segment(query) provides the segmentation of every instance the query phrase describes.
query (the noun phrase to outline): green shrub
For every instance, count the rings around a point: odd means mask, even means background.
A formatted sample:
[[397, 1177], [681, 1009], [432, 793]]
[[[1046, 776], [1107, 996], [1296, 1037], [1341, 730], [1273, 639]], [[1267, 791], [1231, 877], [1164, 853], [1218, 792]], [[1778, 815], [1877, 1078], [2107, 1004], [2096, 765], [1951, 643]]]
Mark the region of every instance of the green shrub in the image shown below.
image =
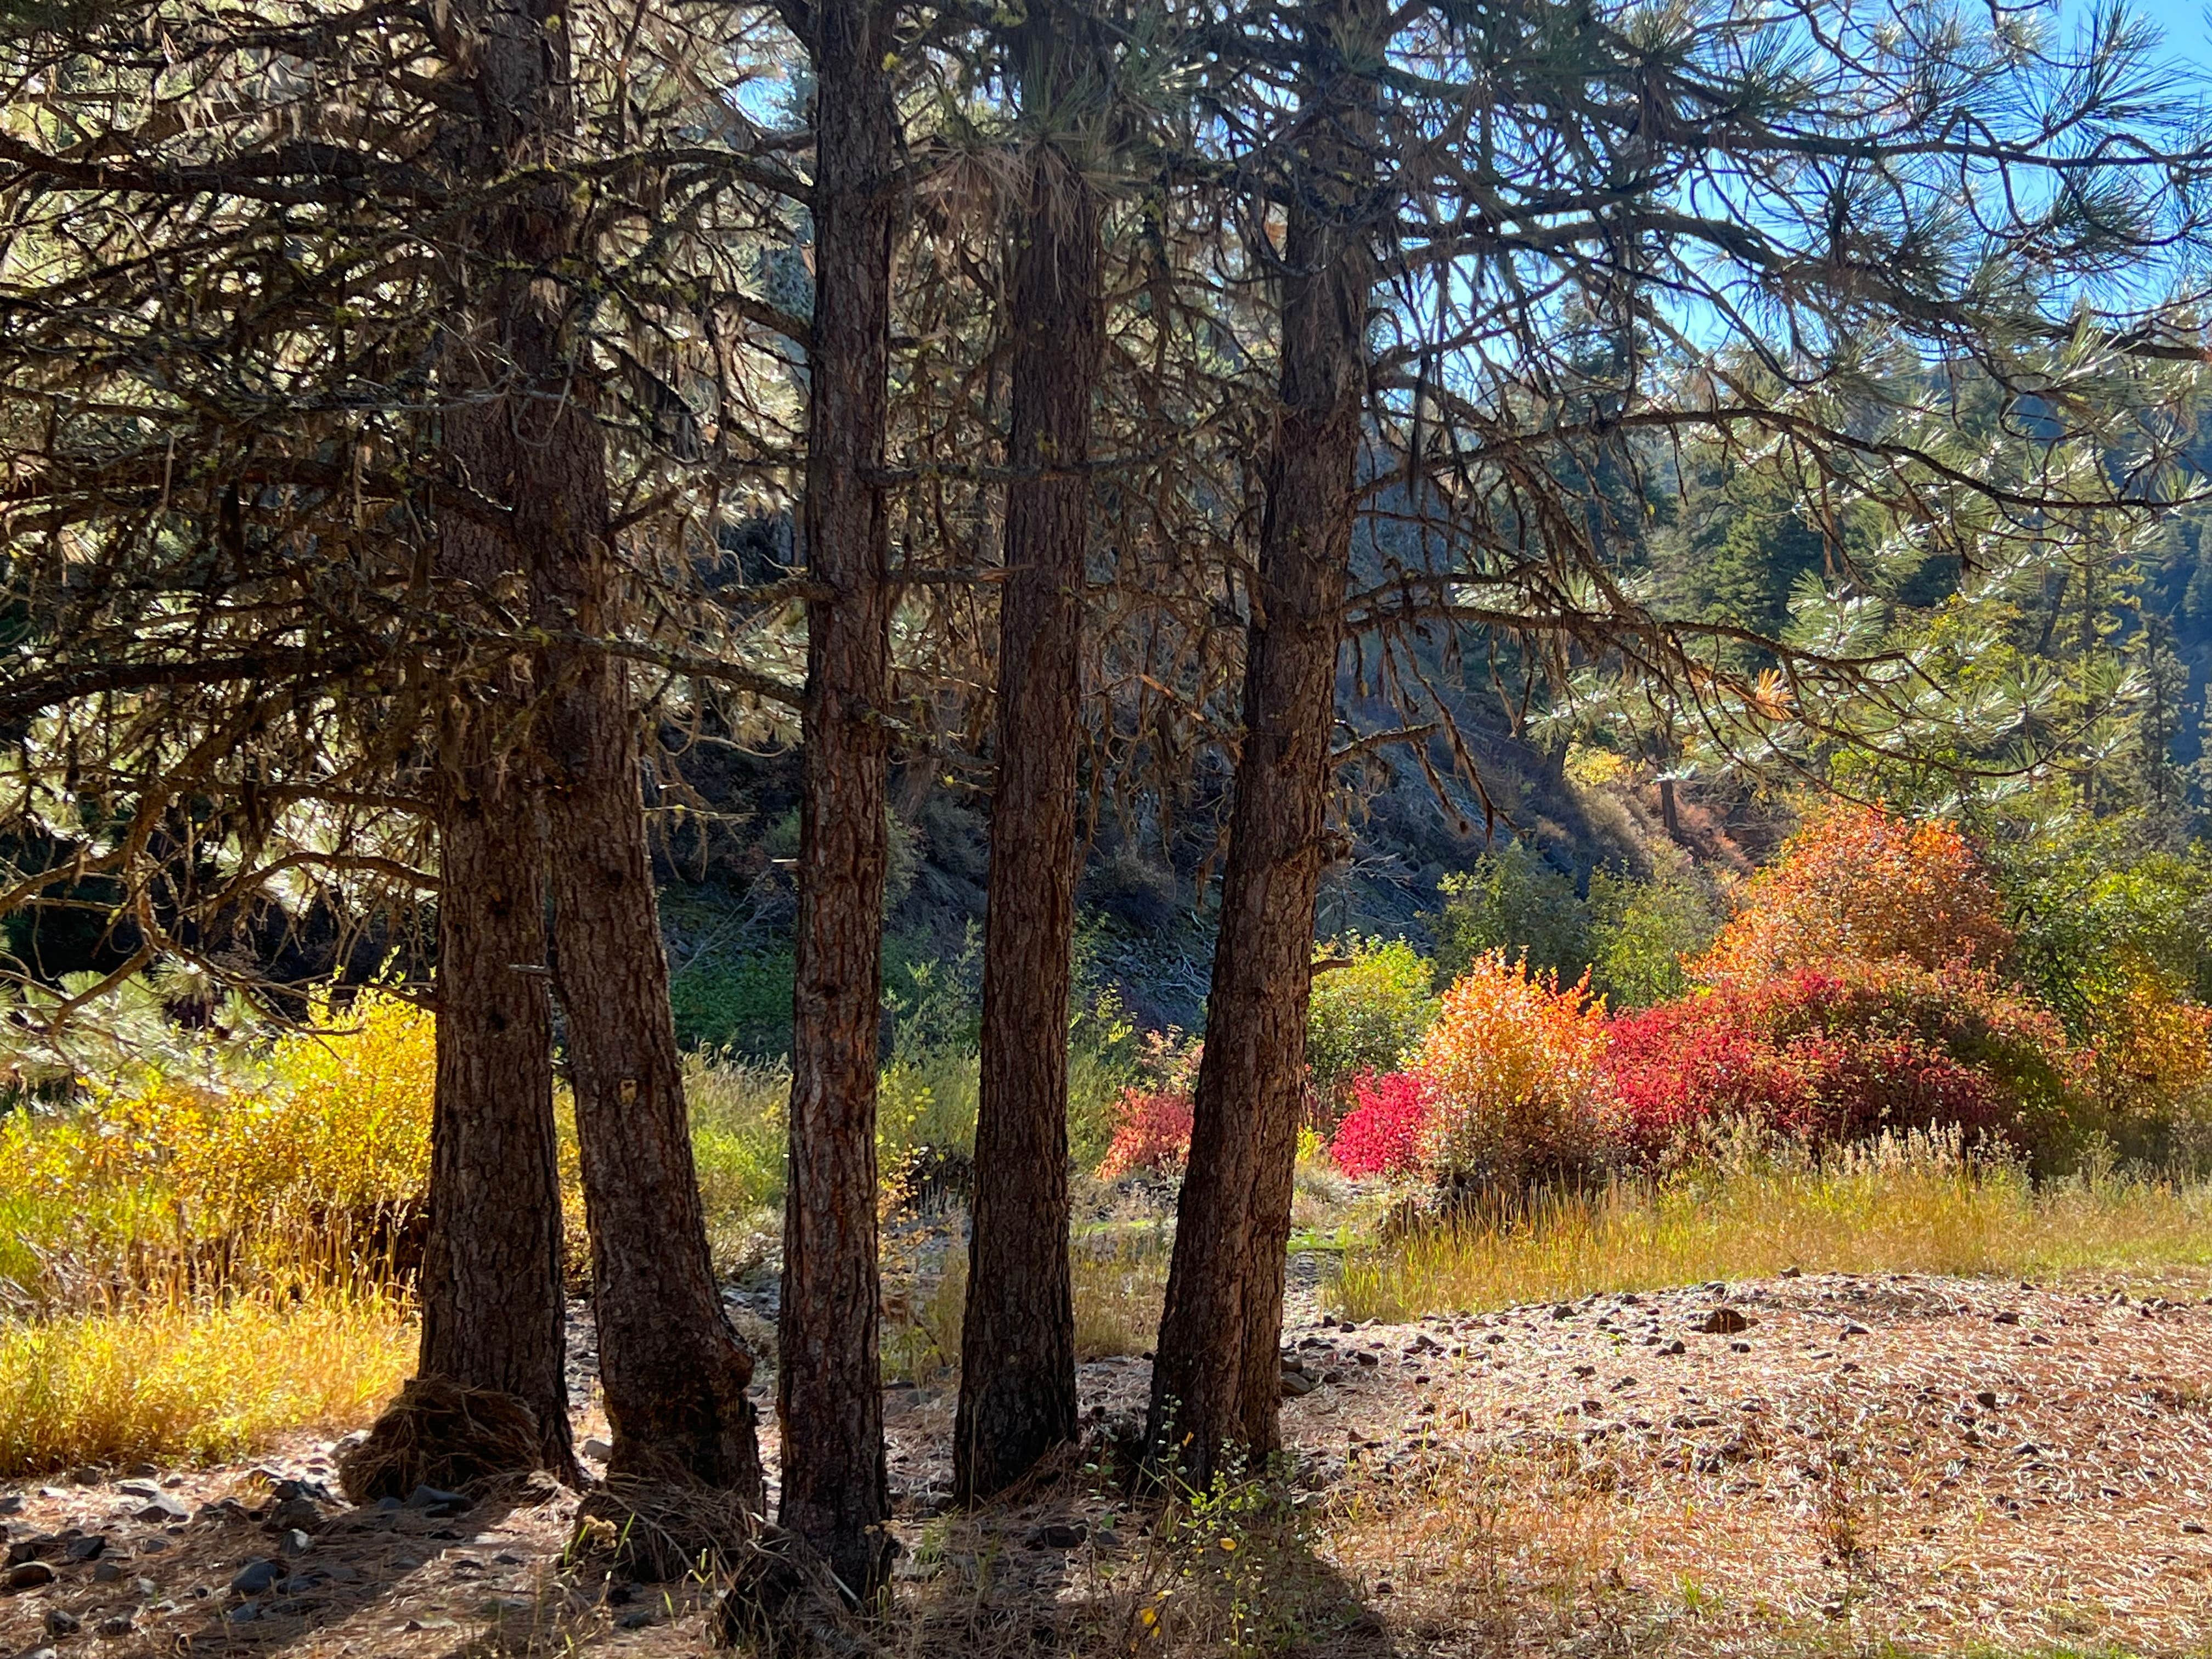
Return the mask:
[[1684, 994], [1691, 985], [1682, 963], [1709, 948], [1722, 921], [1717, 907], [1696, 879], [1686, 874], [1668, 875], [1647, 883], [1601, 869], [1591, 875], [1589, 896], [1593, 988], [1615, 1009], [1645, 1006]]
[[1524, 842], [1516, 840], [1484, 853], [1468, 872], [1447, 877], [1439, 886], [1443, 907], [1426, 917], [1437, 940], [1435, 964], [1442, 981], [1455, 980], [1487, 952], [1502, 951], [1510, 961], [1524, 957], [1532, 969], [1554, 971], [1569, 982], [1578, 981], [1591, 959], [1589, 917], [1572, 883]]
[[1308, 1073], [1314, 1091], [1325, 1101], [1336, 1102], [1359, 1073], [1396, 1071], [1434, 1017], [1438, 1002], [1432, 991], [1436, 967], [1406, 941], [1353, 939], [1338, 942], [1328, 951], [1342, 963], [1316, 975], [1310, 997], [1307, 1050]]
[[672, 976], [671, 1000], [678, 1041], [687, 1047], [728, 1051], [762, 1060], [789, 1053], [795, 969], [791, 951], [786, 948], [744, 957], [695, 961]]

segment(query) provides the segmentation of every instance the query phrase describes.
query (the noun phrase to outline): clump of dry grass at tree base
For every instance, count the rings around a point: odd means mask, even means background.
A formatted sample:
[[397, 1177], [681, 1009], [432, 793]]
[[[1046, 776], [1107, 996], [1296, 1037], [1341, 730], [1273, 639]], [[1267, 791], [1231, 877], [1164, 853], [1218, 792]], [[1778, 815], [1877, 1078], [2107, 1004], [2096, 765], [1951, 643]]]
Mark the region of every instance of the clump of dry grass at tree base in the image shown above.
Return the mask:
[[1772, 1275], [1784, 1270], [2050, 1275], [2071, 1270], [2144, 1271], [2212, 1263], [2212, 1187], [2099, 1172], [2037, 1188], [2014, 1164], [1968, 1157], [1954, 1137], [1915, 1135], [1815, 1157], [1726, 1148], [1712, 1161], [1660, 1181], [1616, 1179], [1595, 1193], [1545, 1195], [1507, 1214], [1417, 1230], [1400, 1240], [1352, 1249], [1328, 1297], [1347, 1317], [1403, 1320], [1436, 1310], [1481, 1309], [1572, 1298], [1590, 1293]]

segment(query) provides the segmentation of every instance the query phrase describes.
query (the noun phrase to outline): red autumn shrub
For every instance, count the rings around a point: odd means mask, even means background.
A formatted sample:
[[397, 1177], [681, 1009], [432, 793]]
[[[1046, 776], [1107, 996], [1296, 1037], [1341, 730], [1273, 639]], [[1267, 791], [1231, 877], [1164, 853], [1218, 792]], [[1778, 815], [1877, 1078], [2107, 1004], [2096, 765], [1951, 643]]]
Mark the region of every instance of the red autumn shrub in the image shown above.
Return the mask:
[[1188, 1163], [1194, 1124], [1193, 1097], [1188, 1090], [1170, 1087], [1147, 1091], [1133, 1087], [1124, 1090], [1116, 1108], [1117, 1127], [1108, 1152], [1096, 1171], [1098, 1179], [1112, 1180], [1139, 1172], [1166, 1174], [1181, 1170]]
[[1376, 1175], [1402, 1176], [1415, 1173], [1423, 1163], [1428, 1131], [1435, 1121], [1435, 1085], [1419, 1073], [1398, 1072], [1380, 1075], [1365, 1071], [1352, 1085], [1355, 1103], [1340, 1121], [1330, 1146], [1331, 1157], [1342, 1173], [1358, 1179]]
[[1878, 808], [1837, 806], [1810, 817], [1775, 860], [1745, 884], [1735, 915], [1705, 956], [1686, 965], [1692, 978], [1717, 985], [1749, 987], [1805, 969], [1841, 963], [1905, 962], [1929, 970], [1953, 966], [1993, 967], [2012, 951], [2013, 935], [2002, 921], [2001, 901], [1975, 853], [1954, 826], [1942, 821], [1910, 823]]
[[1939, 973], [1895, 960], [1808, 969], [1749, 986], [1724, 984], [1707, 993], [1613, 1019], [1604, 1084], [1620, 1140], [1650, 1158], [1704, 1126], [1742, 1123], [1821, 1144], [1857, 1139], [1886, 1131], [1944, 1127], [2003, 1139], [2030, 1153], [2048, 1151], [2080, 1095], [2087, 1068], [2050, 1012], [1982, 972], [1956, 967]]

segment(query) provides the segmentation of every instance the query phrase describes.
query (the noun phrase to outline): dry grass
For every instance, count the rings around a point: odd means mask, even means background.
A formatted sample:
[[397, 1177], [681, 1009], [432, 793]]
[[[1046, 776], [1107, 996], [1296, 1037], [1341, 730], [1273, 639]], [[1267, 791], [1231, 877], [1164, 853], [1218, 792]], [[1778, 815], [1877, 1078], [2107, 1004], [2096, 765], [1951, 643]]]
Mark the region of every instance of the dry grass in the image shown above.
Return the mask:
[[2100, 1175], [2036, 1189], [2017, 1169], [1976, 1163], [1923, 1140], [1809, 1161], [1784, 1159], [1713, 1164], [1656, 1185], [1620, 1181], [1595, 1196], [1547, 1197], [1507, 1218], [1419, 1231], [1398, 1242], [1352, 1250], [1328, 1297], [1347, 1316], [1397, 1321], [1441, 1310], [1477, 1310], [1572, 1298], [1593, 1292], [1766, 1276], [1787, 1269], [2044, 1276], [2080, 1270], [2109, 1272], [2201, 1267], [2212, 1261], [2212, 1187]]
[[249, 1297], [212, 1306], [139, 1306], [124, 1314], [92, 1313], [34, 1322], [0, 1323], [0, 1477], [88, 1463], [120, 1464], [139, 1460], [210, 1462], [251, 1453], [287, 1431], [323, 1425], [350, 1427], [368, 1419], [413, 1366], [416, 1334], [410, 1311], [392, 1297], [333, 1292], [297, 1304]]

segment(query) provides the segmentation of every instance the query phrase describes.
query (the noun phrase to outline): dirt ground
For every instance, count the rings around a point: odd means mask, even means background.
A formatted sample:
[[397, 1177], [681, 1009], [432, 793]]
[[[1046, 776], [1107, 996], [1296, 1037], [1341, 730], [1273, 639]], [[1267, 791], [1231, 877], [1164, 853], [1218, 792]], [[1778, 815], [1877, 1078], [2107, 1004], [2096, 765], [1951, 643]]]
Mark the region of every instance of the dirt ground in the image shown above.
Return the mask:
[[[1813, 1275], [1353, 1329], [1302, 1308], [1286, 1338], [1284, 1478], [1167, 1506], [1123, 1494], [1113, 1437], [1131, 1428], [1148, 1379], [1141, 1358], [1085, 1366], [1082, 1399], [1095, 1440], [1012, 1501], [974, 1516], [944, 1512], [950, 1395], [896, 1387], [885, 1395], [902, 1546], [892, 1615], [870, 1634], [884, 1652], [1134, 1651], [1239, 1647], [1344, 1654], [2194, 1654], [2212, 1651], [2212, 1316], [2197, 1287], [2030, 1286], [1915, 1276]], [[399, 1659], [576, 1650], [659, 1656], [706, 1651], [711, 1584], [629, 1586], [569, 1549], [577, 1494], [550, 1486], [470, 1505], [351, 1509], [336, 1499], [331, 1443], [301, 1439], [246, 1468], [94, 1472], [0, 1490], [17, 1588], [0, 1592], [0, 1654], [388, 1656]]]

